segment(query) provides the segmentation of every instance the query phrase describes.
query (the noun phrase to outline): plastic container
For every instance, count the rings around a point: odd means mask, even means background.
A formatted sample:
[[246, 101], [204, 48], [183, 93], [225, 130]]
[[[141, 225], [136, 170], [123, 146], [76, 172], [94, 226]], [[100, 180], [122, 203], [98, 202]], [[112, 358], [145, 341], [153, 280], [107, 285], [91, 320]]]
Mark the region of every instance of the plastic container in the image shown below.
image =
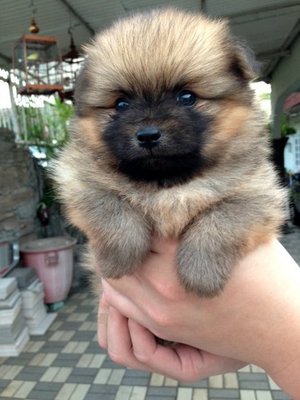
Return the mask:
[[73, 248], [77, 240], [61, 237], [51, 238], [39, 239], [28, 242], [21, 246], [21, 255], [23, 263], [26, 266], [34, 268], [40, 280], [44, 286], [44, 294], [45, 292], [44, 303], [49, 304], [59, 302], [65, 300], [71, 287], [73, 275]]

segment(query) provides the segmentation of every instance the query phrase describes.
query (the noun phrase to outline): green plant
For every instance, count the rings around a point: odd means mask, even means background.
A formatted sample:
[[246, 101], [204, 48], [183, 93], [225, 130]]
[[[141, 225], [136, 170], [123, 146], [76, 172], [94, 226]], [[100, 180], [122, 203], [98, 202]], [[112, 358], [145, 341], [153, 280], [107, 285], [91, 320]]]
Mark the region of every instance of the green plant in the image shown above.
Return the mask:
[[65, 144], [68, 140], [68, 128], [69, 122], [72, 117], [74, 113], [74, 109], [73, 104], [61, 101], [59, 97], [55, 97], [54, 104], [49, 104], [49, 107], [52, 108], [52, 112], [50, 115], [48, 120], [49, 128], [52, 128], [55, 133], [55, 138], [58, 142], [60, 146]]
[[28, 107], [23, 109], [25, 119], [27, 138], [28, 141], [37, 142], [43, 140], [43, 117], [39, 108]]
[[271, 93], [267, 92], [263, 92], [265, 93], [260, 93], [259, 97], [260, 101], [267, 101], [265, 100], [271, 101]]
[[280, 128], [281, 134], [283, 137], [296, 133], [296, 129], [290, 125], [289, 119], [287, 115], [284, 114], [281, 118], [280, 124]]
[[20, 126], [23, 126], [22, 133], [20, 138], [27, 146], [36, 146], [41, 152], [45, 154], [47, 159], [53, 157], [59, 147], [60, 148], [65, 145], [69, 138], [68, 131], [69, 122], [74, 113], [74, 107], [72, 103], [68, 103], [62, 102], [58, 96], [54, 98], [54, 102], [44, 102], [44, 107], [17, 107], [17, 112]]

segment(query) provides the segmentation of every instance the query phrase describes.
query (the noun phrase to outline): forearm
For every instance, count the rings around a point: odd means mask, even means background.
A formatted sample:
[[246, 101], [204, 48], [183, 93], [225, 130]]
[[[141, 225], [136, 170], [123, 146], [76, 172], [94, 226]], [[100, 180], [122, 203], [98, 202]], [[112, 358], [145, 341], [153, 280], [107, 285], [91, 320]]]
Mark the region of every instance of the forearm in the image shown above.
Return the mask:
[[277, 254], [274, 251], [274, 256], [272, 260], [274, 268], [274, 272], [278, 286], [273, 288], [273, 293], [278, 302], [274, 301], [274, 307], [278, 308], [277, 320], [274, 325], [276, 329], [272, 329], [270, 325], [269, 340], [272, 357], [265, 354], [267, 362], [265, 368], [269, 374], [279, 386], [296, 400], [300, 400], [300, 268], [290, 257], [283, 248], [278, 248]]
[[[283, 390], [288, 394], [292, 396], [293, 400], [300, 400], [300, 361], [299, 357], [295, 358], [289, 365], [284, 367], [279, 371], [275, 372], [275, 373], [267, 371], [271, 377], [278, 385]], [[278, 356], [280, 359], [280, 352]]]
[[[261, 366], [283, 390], [292, 395], [294, 400], [300, 399], [300, 268], [281, 245], [275, 240], [260, 247], [250, 254], [234, 269], [232, 277], [221, 296], [211, 301], [217, 303], [223, 299], [224, 303], [229, 310], [231, 314], [236, 314], [237, 318], [232, 315], [224, 336], [224, 326], [219, 327], [223, 335], [221, 354]], [[211, 303], [211, 312], [225, 313], [224, 308]], [[198, 345], [203, 347], [203, 337], [200, 333]], [[217, 349], [212, 346], [208, 349], [214, 353]]]

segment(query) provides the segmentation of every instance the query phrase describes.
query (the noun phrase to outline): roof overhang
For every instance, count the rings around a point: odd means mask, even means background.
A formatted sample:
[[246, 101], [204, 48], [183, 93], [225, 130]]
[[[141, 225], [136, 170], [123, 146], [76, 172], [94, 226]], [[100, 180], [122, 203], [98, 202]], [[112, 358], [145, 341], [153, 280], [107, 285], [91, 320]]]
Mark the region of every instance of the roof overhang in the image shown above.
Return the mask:
[[[77, 46], [84, 44], [99, 30], [103, 29], [114, 19], [125, 15], [130, 12], [140, 9], [144, 9], [169, 5], [194, 11], [202, 11], [214, 17], [224, 17], [228, 19], [235, 35], [246, 41], [255, 52], [258, 59], [262, 64], [261, 79], [269, 81], [281, 60], [289, 55], [292, 50], [293, 44], [300, 35], [300, 1], [296, 0], [196, 0], [174, 0], [170, 1], [154, 0], [88, 0], [84, 1], [80, 0], [35, 0], [36, 14], [36, 19], [41, 30], [40, 34], [55, 35], [58, 39], [62, 53], [68, 52], [69, 42], [68, 28], [72, 25], [74, 38]], [[0, 66], [10, 69], [12, 49], [14, 42], [26, 32], [32, 15], [32, 10], [29, 6], [29, 2], [14, 0], [1, 0], [0, 49]]]

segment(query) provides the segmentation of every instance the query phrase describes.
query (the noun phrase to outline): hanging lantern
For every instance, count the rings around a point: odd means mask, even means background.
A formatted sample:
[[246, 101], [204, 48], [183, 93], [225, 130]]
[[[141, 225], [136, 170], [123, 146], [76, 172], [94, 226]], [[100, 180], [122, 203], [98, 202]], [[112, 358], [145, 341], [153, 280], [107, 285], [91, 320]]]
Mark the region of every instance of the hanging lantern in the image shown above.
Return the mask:
[[39, 28], [35, 20], [35, 18], [33, 15], [31, 22], [31, 24], [29, 28], [29, 32], [32, 34], [36, 34], [39, 33]]
[[57, 40], [55, 37], [38, 35], [39, 29], [33, 15], [29, 29], [31, 33], [25, 34], [15, 43], [13, 57], [13, 67], [15, 76], [18, 83], [18, 93], [26, 95], [37, 94], [49, 94], [63, 90], [62, 77], [62, 63]]
[[79, 72], [81, 68], [84, 61], [84, 57], [80, 54], [75, 45], [73, 36], [71, 28], [69, 28], [68, 32], [70, 36], [70, 46], [68, 52], [62, 56], [63, 62], [63, 78], [64, 90], [63, 97], [66, 98], [71, 99], [73, 98], [75, 83]]

